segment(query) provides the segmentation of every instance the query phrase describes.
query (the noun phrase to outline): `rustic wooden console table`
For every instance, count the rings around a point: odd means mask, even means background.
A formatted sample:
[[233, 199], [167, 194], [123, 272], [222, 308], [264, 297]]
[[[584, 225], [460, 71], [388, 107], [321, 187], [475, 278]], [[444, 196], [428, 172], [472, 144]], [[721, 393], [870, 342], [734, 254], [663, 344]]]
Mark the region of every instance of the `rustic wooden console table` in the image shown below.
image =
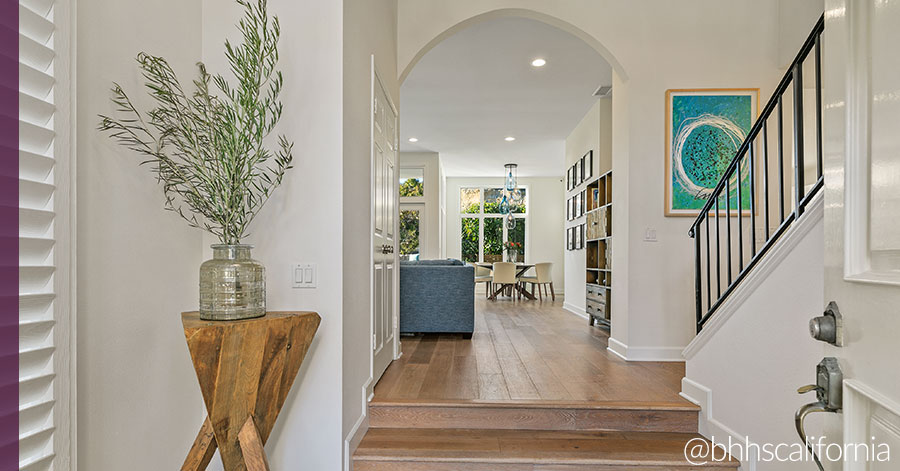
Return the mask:
[[198, 311], [181, 314], [185, 335], [208, 414], [182, 467], [182, 471], [196, 471], [205, 470], [218, 446], [225, 471], [265, 471], [269, 469], [263, 446], [267, 440], [319, 325], [321, 317], [315, 312], [270, 312], [259, 318], [235, 321], [205, 321], [200, 319]]

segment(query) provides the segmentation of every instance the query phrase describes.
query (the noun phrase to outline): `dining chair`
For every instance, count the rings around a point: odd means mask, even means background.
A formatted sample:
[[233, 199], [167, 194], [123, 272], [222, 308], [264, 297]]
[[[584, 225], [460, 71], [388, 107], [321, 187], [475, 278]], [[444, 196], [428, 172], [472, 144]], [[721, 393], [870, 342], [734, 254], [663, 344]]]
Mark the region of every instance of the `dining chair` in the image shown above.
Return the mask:
[[475, 281], [476, 287], [480, 283], [485, 283], [485, 293], [486, 297], [490, 297], [492, 285], [492, 281], [491, 270], [488, 268], [473, 264], [475, 271]]
[[517, 275], [517, 268], [514, 263], [506, 262], [496, 262], [493, 264], [492, 285], [497, 289], [492, 288], [493, 291], [489, 299], [494, 300], [496, 296], [506, 289], [511, 297], [519, 292], [516, 287], [519, 281]]
[[[533, 296], [534, 294], [535, 287], [537, 287], [541, 301], [546, 293], [548, 285], [551, 298], [555, 301], [555, 293], [552, 280], [552, 263], [548, 262], [535, 264], [535, 276], [528, 276], [520, 277], [519, 281], [523, 283], [531, 283], [531, 292]], [[543, 286], [544, 293], [540, 292]]]

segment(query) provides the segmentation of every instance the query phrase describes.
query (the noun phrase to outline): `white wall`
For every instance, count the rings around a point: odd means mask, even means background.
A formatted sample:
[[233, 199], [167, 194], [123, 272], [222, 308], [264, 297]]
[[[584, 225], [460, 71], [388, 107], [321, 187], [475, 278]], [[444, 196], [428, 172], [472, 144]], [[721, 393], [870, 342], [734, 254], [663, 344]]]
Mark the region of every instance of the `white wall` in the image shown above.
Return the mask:
[[399, 157], [399, 167], [420, 168], [424, 170], [424, 186], [425, 192], [423, 197], [401, 197], [399, 201], [401, 205], [406, 204], [424, 204], [424, 219], [420, 221], [420, 229], [422, 233], [420, 249], [420, 259], [435, 259], [440, 257], [442, 251], [441, 244], [441, 230], [443, 225], [441, 221], [442, 200], [441, 193], [443, 186], [441, 179], [441, 165], [438, 153], [430, 152], [400, 152]]
[[[614, 67], [613, 106], [617, 123], [613, 125], [613, 162], [617, 183], [614, 187], [614, 225], [617, 236], [613, 261], [620, 275], [614, 281], [613, 309], [623, 328], [613, 327], [612, 337], [623, 347], [618, 351], [632, 359], [680, 359], [680, 351], [694, 335], [693, 264], [687, 231], [691, 221], [687, 218], [667, 218], [663, 216], [664, 103], [666, 88], [759, 88], [764, 101], [780, 78], [778, 27], [781, 17], [776, 0], [743, 0], [730, 2], [727, 9], [715, 0], [647, 1], [610, 0], [591, 2], [549, 2], [538, 0], [458, 0], [451, 4], [438, 0], [399, 0], [399, 69], [402, 76], [434, 44], [478, 15], [481, 19], [506, 15], [518, 15], [546, 21], [580, 37], [599, 50]], [[657, 242], [643, 242], [643, 235], [648, 228], [657, 231]], [[807, 28], [807, 18], [785, 18], [801, 29]]]
[[[564, 264], [564, 234], [562, 230], [565, 218], [565, 208], [560, 198], [566, 185], [560, 177], [518, 177], [519, 187], [527, 187], [529, 221], [526, 225], [526, 242], [525, 257], [528, 262], [553, 262], [552, 274], [555, 293], [559, 296], [565, 293]], [[446, 236], [447, 258], [461, 258], [460, 188], [489, 186], [501, 188], [504, 184], [504, 178], [448, 177], [446, 187], [447, 191], [446, 196], [447, 212], [446, 225], [447, 231]]]
[[[812, 339], [808, 332], [808, 320], [822, 313], [824, 289], [822, 202], [821, 198], [772, 250], [742, 285], [708, 322], [698, 338], [686, 350], [686, 376], [683, 382], [683, 394], [703, 407], [699, 432], [726, 444], [729, 436], [741, 442], [747, 437], [755, 443], [795, 443], [799, 441], [793, 422], [793, 414], [801, 405], [815, 400], [815, 396], [794, 394], [798, 387], [815, 382], [815, 365], [823, 358], [823, 344]], [[810, 468], [810, 463], [767, 463], [760, 463], [759, 470], [802, 470]], [[820, 437], [821, 420], [815, 415], [808, 421], [807, 434]], [[746, 470], [755, 469], [749, 459], [743, 462]]]
[[112, 81], [119, 82], [141, 108], [149, 105], [134, 58], [141, 50], [166, 57], [183, 79], [193, 78], [201, 49], [201, 3], [164, 0], [153, 2], [105, 0], [78, 0], [77, 5], [76, 101], [77, 181], [77, 361], [78, 469], [99, 471], [179, 469], [206, 413], [184, 338], [180, 312], [197, 309], [201, 235], [172, 212], [163, 211], [163, 192], [148, 167], [139, 167], [140, 157], [119, 147], [96, 130], [98, 113], [110, 114], [114, 109], [109, 100]]
[[[611, 131], [612, 127], [612, 100], [599, 98], [565, 140], [565, 172], [589, 151], [593, 151], [593, 178], [603, 174], [611, 169], [612, 149]], [[586, 250], [566, 250], [565, 231], [563, 237], [563, 245], [565, 265], [566, 307], [579, 314], [585, 316], [586, 294]], [[584, 223], [587, 217], [583, 216], [573, 221], [566, 221], [565, 227], [576, 226]], [[563, 193], [563, 212], [568, 199], [576, 191], [566, 191], [564, 184]], [[582, 191], [587, 184], [582, 184], [575, 189]], [[616, 245], [614, 240], [612, 246]]]
[[[272, 469], [289, 469], [301, 463], [309, 469], [340, 469], [342, 461], [342, 406], [343, 330], [343, 233], [342, 220], [344, 195], [342, 146], [343, 52], [343, 2], [269, 0], [270, 12], [281, 17], [280, 68], [284, 75], [285, 83], [281, 98], [284, 103], [284, 113], [277, 130], [294, 141], [294, 167], [253, 224], [248, 242], [256, 245], [253, 255], [267, 266], [267, 302], [269, 310], [312, 310], [321, 314], [322, 323], [266, 447]], [[234, 25], [242, 12], [233, 2], [203, 0], [203, 59], [212, 70], [225, 70], [222, 44], [225, 37], [238, 39]], [[303, 262], [318, 263], [318, 288], [310, 290], [291, 289], [290, 264]], [[358, 388], [354, 400], [359, 403]]]
[[[333, 366], [332, 376], [337, 376], [338, 367], [342, 370], [342, 404], [341, 435], [345, 442], [345, 454], [349, 453], [368, 426], [364, 416], [366, 387], [371, 388], [371, 313], [370, 308], [372, 277], [371, 238], [372, 191], [371, 180], [371, 57], [375, 55], [375, 67], [393, 104], [399, 107], [399, 83], [394, 72], [396, 68], [396, 0], [343, 0], [343, 162], [343, 196], [345, 204], [331, 215], [331, 219], [343, 213], [343, 263], [336, 266], [335, 270], [343, 270], [343, 336], [337, 340], [342, 342], [343, 362]], [[335, 237], [342, 230], [323, 220], [319, 226], [327, 229], [323, 232]], [[303, 465], [311, 469], [338, 469], [334, 467], [318, 467]], [[337, 410], [322, 410], [323, 414], [335, 415]], [[309, 68], [307, 74], [317, 75], [316, 68]], [[317, 21], [315, 15], [307, 14], [308, 21]], [[319, 1], [318, 4], [341, 3]], [[330, 107], [336, 106], [334, 101], [328, 101]], [[341, 172], [330, 176], [337, 178]]]

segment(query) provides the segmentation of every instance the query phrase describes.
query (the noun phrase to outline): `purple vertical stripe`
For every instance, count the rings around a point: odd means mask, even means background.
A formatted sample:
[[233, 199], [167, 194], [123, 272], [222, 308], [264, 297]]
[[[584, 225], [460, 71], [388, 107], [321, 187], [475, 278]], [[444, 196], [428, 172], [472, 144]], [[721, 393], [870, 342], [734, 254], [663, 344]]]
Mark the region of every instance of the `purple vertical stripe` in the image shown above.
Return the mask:
[[18, 25], [18, 2], [14, 0], [0, 0], [0, 471], [12, 471], [18, 469], [18, 250]]

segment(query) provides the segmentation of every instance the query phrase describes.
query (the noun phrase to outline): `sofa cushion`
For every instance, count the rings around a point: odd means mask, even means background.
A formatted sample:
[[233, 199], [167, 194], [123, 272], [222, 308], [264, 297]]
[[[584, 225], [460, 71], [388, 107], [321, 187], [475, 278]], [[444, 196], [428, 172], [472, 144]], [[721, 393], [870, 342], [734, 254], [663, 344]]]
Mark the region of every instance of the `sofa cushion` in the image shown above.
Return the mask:
[[462, 261], [454, 259], [434, 259], [432, 260], [420, 260], [400, 261], [401, 265], [406, 266], [460, 266], [465, 264]]

